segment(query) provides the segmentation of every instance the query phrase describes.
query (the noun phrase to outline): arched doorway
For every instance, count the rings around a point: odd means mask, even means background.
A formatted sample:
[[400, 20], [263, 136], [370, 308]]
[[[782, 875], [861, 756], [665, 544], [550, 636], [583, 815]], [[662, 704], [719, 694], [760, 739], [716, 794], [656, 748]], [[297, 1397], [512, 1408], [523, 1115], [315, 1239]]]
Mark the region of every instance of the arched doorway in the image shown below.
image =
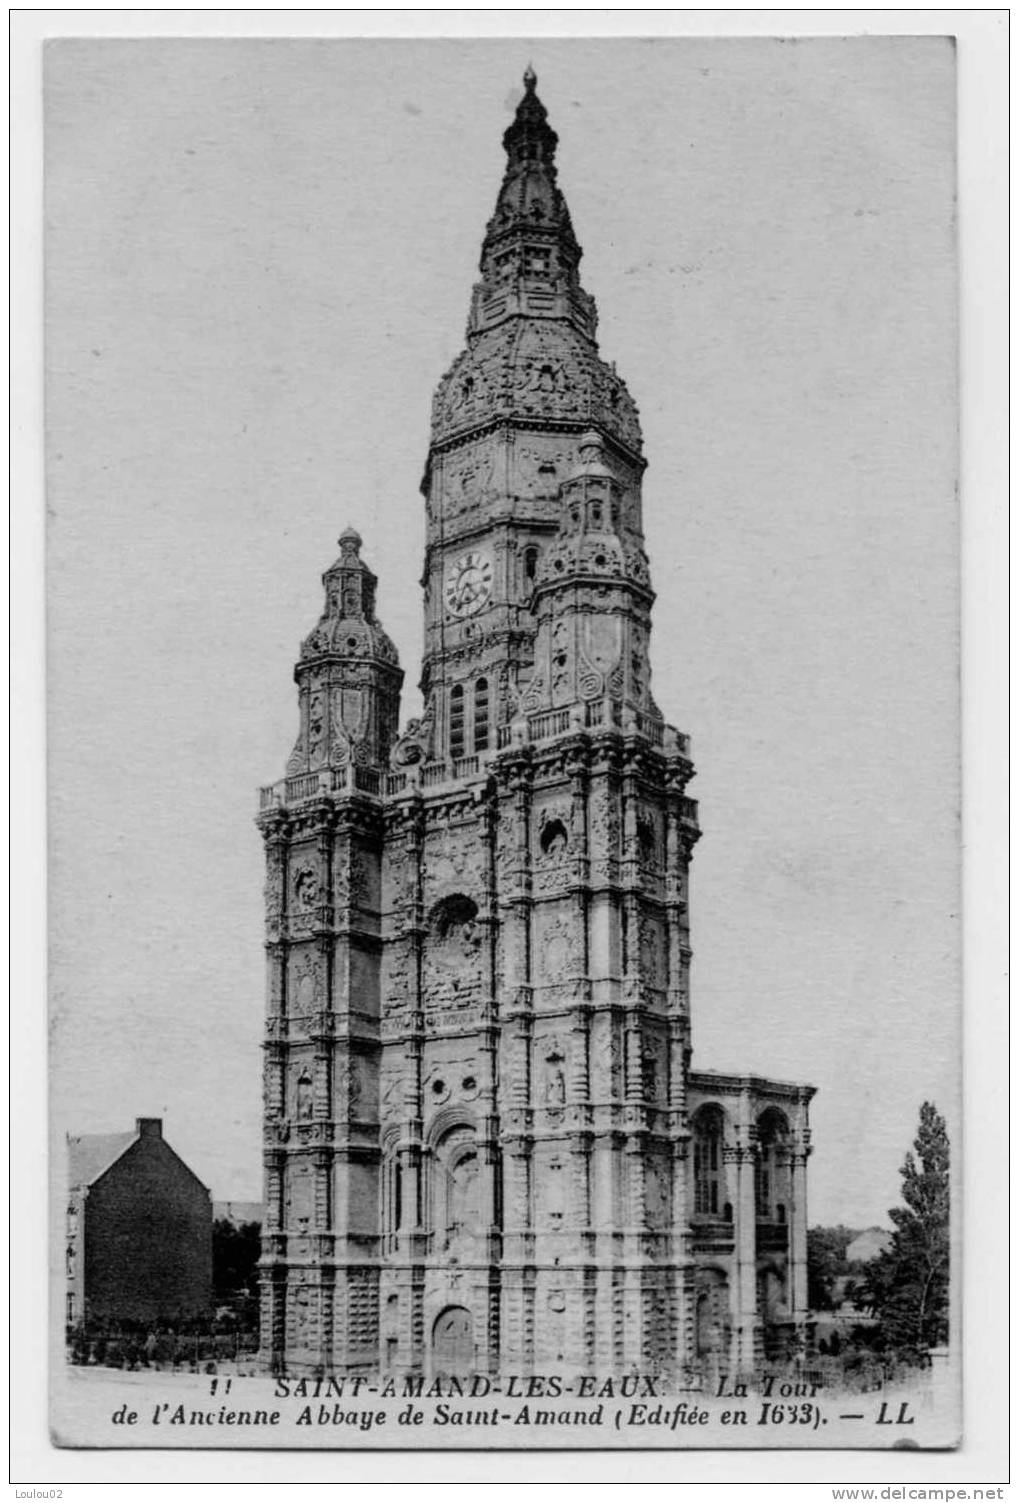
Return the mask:
[[434, 1323], [432, 1337], [432, 1368], [435, 1375], [463, 1376], [471, 1373], [475, 1366], [472, 1316], [468, 1310], [461, 1306], [450, 1306], [441, 1312]]

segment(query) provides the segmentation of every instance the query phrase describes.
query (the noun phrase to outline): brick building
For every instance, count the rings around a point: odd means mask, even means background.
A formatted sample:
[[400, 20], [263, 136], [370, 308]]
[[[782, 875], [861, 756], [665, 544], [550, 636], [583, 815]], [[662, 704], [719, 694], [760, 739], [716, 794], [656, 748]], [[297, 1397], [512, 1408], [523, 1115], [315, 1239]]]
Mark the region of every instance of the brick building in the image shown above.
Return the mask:
[[66, 1217], [66, 1320], [69, 1325], [83, 1318], [146, 1322], [207, 1314], [212, 1305], [212, 1204], [209, 1192], [163, 1138], [161, 1118], [139, 1118], [133, 1132], [68, 1137], [69, 1190]]
[[806, 1175], [809, 1087], [690, 1071], [688, 872], [699, 829], [689, 737], [666, 722], [651, 692], [649, 637], [654, 596], [641, 519], [642, 440], [637, 410], [619, 374], [598, 356], [595, 304], [579, 282], [580, 250], [555, 173], [555, 137], [531, 75], [505, 142], [507, 170], [484, 240], [465, 347], [436, 390], [422, 492], [425, 502], [423, 713], [399, 731], [401, 668], [375, 612], [376, 581], [349, 530], [324, 578], [325, 605], [296, 663], [300, 731], [283, 780], [263, 790], [259, 820], [266, 846], [267, 989], [262, 1334], [265, 1361], [297, 1369], [552, 1370], [674, 1370], [702, 1360], [746, 1367], [803, 1335], [806, 1307]]

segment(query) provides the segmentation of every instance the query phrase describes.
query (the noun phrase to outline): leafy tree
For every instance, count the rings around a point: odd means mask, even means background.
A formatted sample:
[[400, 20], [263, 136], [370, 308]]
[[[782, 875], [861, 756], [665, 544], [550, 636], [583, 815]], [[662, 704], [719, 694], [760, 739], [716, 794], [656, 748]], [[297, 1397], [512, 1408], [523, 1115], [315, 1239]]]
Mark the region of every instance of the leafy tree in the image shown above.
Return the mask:
[[255, 1221], [236, 1226], [229, 1219], [217, 1219], [213, 1224], [213, 1286], [217, 1300], [227, 1300], [240, 1295], [254, 1295], [257, 1291], [257, 1263], [260, 1255], [261, 1239], [261, 1226]]
[[890, 1346], [918, 1352], [946, 1342], [948, 1334], [950, 1248], [949, 1241], [949, 1144], [945, 1120], [931, 1102], [921, 1106], [918, 1132], [911, 1151], [907, 1153], [901, 1172], [903, 1205], [889, 1211], [894, 1230], [890, 1247], [869, 1265], [864, 1276], [866, 1301], [879, 1320], [884, 1340]]
[[817, 1311], [830, 1311], [836, 1307], [835, 1290], [836, 1280], [847, 1272], [846, 1249], [858, 1233], [840, 1224], [835, 1227], [814, 1227], [808, 1229], [807, 1240], [808, 1301], [811, 1309]]

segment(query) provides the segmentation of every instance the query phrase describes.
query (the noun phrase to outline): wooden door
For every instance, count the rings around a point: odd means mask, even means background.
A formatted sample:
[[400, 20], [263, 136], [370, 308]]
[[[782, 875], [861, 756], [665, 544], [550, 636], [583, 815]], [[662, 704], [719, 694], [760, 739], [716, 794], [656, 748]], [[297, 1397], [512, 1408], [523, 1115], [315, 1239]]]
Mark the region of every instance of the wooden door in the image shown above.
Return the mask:
[[446, 1309], [438, 1317], [433, 1328], [432, 1350], [432, 1367], [435, 1374], [462, 1376], [471, 1373], [474, 1368], [473, 1322], [470, 1312], [464, 1307], [453, 1306]]

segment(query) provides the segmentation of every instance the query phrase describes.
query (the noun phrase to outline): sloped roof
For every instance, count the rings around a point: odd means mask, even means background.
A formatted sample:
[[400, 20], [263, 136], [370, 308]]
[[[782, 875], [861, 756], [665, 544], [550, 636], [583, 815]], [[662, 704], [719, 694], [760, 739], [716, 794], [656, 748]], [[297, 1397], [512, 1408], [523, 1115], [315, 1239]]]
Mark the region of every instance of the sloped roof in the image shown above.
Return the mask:
[[137, 1130], [119, 1133], [85, 1135], [67, 1138], [69, 1171], [68, 1180], [71, 1187], [90, 1185], [115, 1162], [138, 1138]]

